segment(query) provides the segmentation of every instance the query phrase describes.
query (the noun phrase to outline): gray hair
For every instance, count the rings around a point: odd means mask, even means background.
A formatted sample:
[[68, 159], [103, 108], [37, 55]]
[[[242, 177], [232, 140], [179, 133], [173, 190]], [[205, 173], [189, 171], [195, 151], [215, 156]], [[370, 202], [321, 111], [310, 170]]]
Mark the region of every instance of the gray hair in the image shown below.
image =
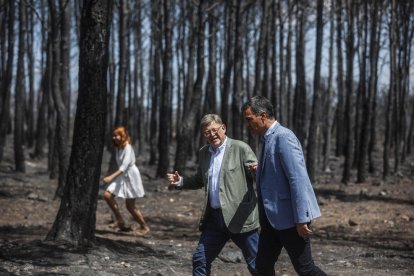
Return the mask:
[[200, 130], [202, 130], [209, 125], [214, 122], [221, 125], [222, 124], [223, 124], [222, 120], [220, 116], [216, 114], [207, 114], [203, 116], [200, 123]]

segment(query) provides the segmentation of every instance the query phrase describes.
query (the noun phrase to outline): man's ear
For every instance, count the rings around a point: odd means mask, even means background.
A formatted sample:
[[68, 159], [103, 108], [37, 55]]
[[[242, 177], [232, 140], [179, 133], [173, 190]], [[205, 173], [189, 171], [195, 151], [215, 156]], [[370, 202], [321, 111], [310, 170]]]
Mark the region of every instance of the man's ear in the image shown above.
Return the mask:
[[260, 116], [262, 120], [265, 120], [267, 117], [267, 113], [264, 111], [260, 113]]

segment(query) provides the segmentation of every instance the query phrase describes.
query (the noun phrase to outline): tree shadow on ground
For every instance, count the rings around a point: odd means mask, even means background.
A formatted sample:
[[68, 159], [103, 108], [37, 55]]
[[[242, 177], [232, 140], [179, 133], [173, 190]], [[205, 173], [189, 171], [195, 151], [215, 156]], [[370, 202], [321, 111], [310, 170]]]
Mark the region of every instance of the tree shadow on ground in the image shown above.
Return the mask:
[[154, 249], [138, 241], [131, 242], [97, 237], [96, 240], [87, 247], [81, 248], [77, 248], [65, 242], [55, 241], [46, 241], [36, 240], [19, 242], [17, 241], [8, 242], [3, 240], [0, 245], [0, 260], [6, 260], [14, 263], [20, 265], [30, 264], [34, 266], [47, 267], [64, 266], [68, 267], [76, 263], [85, 262], [85, 257], [94, 255], [100, 259], [110, 256], [111, 262], [116, 262], [124, 260], [127, 255], [131, 256], [132, 258], [154, 256], [158, 258], [175, 258], [172, 254], [167, 251], [160, 249]]
[[181, 239], [185, 238], [185, 240], [190, 241], [198, 241], [199, 235], [199, 231], [197, 227], [198, 223], [194, 223], [194, 219], [190, 217], [188, 218], [176, 218], [160, 216], [152, 216], [147, 218], [147, 221], [150, 226], [154, 236], [158, 238], [165, 239]]
[[330, 189], [317, 188], [316, 190], [315, 188], [315, 192], [318, 196], [325, 197], [329, 197], [333, 196], [337, 199], [343, 202], [353, 202], [368, 201], [370, 200], [390, 203], [401, 204], [414, 205], [414, 201], [412, 200], [408, 200], [379, 195], [355, 194], [350, 194], [340, 190]]

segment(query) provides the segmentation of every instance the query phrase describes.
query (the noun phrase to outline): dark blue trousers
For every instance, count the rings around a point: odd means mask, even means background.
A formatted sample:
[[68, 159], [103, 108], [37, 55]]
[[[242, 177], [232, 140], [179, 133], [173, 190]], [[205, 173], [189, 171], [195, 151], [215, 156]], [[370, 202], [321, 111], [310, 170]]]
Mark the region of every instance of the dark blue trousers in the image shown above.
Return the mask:
[[308, 238], [304, 239], [299, 236], [295, 227], [283, 230], [277, 230], [272, 227], [266, 219], [261, 220], [261, 230], [260, 234], [258, 252], [256, 260], [256, 267], [260, 276], [271, 276], [275, 275], [275, 271], [274, 266], [277, 261], [283, 247], [285, 248], [288, 254], [296, 272], [300, 275], [326, 275], [320, 268], [315, 265], [312, 257], [310, 239]]
[[255, 268], [255, 264], [258, 242], [258, 233], [257, 229], [246, 233], [241, 233], [235, 234], [230, 232], [226, 226], [224, 220], [221, 210], [212, 210], [211, 214], [207, 220], [201, 235], [198, 245], [193, 254], [193, 275], [201, 276], [210, 275], [211, 269], [211, 264], [223, 248], [228, 240], [231, 239], [241, 250], [247, 264], [249, 270], [252, 275], [257, 275]]

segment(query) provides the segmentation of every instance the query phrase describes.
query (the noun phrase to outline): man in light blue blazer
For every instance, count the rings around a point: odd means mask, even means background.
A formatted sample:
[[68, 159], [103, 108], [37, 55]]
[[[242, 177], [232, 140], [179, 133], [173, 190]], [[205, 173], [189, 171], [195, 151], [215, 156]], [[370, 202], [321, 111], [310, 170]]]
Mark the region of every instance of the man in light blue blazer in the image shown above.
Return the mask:
[[321, 215], [317, 202], [307, 171], [302, 149], [299, 141], [292, 131], [282, 126], [276, 121], [272, 105], [269, 100], [261, 96], [256, 96], [242, 106], [243, 116], [251, 133], [262, 136], [263, 140], [262, 150], [258, 165], [253, 165], [252, 169], [256, 169], [256, 178], [258, 198], [259, 219], [261, 227], [256, 265], [259, 275], [275, 275], [274, 266], [284, 246], [296, 271], [300, 275], [326, 275], [320, 268], [315, 265], [311, 253], [310, 236], [312, 232], [310, 225], [311, 221]]

